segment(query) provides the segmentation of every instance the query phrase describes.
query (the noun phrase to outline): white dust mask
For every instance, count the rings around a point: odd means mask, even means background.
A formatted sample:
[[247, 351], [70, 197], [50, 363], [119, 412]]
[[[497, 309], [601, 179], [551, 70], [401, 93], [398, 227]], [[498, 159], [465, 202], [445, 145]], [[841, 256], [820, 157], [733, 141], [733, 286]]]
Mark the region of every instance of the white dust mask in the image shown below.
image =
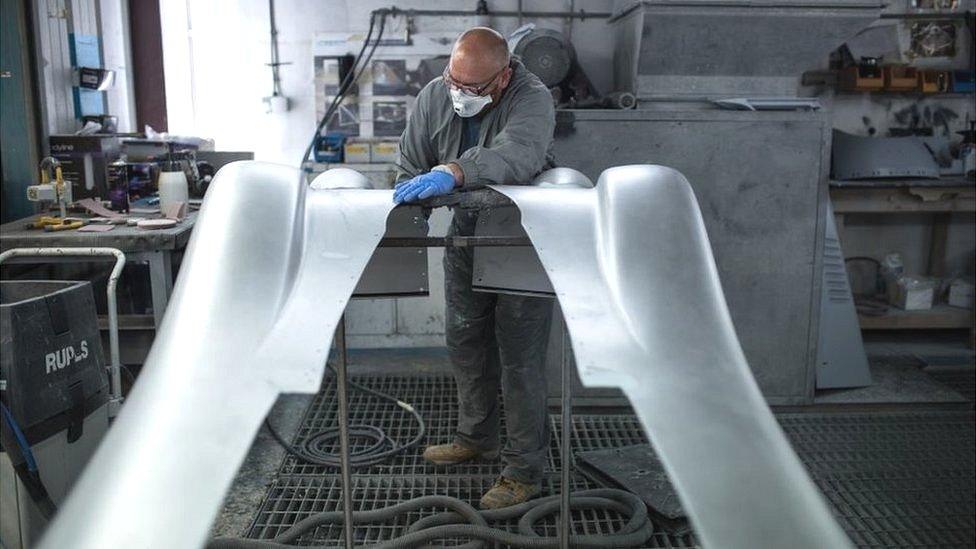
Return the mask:
[[482, 96], [473, 94], [457, 89], [450, 88], [450, 95], [454, 110], [459, 117], [466, 118], [471, 117], [476, 115], [492, 102], [490, 95]]

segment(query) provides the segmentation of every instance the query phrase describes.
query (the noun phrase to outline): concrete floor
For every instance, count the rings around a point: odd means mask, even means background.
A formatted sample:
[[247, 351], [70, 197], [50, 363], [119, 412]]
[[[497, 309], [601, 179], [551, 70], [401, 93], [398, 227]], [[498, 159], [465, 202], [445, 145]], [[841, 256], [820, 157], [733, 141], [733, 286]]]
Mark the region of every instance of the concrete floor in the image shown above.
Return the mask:
[[864, 343], [874, 383], [867, 388], [821, 391], [815, 396], [815, 404], [835, 404], [840, 403], [863, 404], [956, 403], [975, 399], [968, 386], [961, 394], [958, 387], [946, 385], [936, 372], [973, 376], [976, 351], [967, 347], [966, 337], [961, 337], [959, 332], [907, 333], [866, 333]]
[[[228, 492], [221, 511], [212, 528], [213, 536], [227, 535], [241, 536], [245, 533], [264, 497], [267, 488], [273, 478], [285, 455], [285, 451], [274, 439], [265, 426], [262, 426], [255, 438], [251, 448], [235, 478], [232, 487]], [[312, 400], [312, 395], [282, 395], [269, 413], [268, 419], [279, 433], [287, 440], [291, 439], [298, 428], [307, 405]]]
[[[941, 383], [926, 373], [926, 357], [950, 357], [949, 366], [939, 363], [938, 368], [948, 368], [955, 373], [976, 377], [975, 354], [962, 343], [958, 334], [945, 338], [938, 336], [907, 337], [899, 334], [894, 336], [869, 336], [865, 342], [875, 383], [869, 388], [819, 392], [811, 409], [834, 406], [885, 404], [911, 406], [930, 404], [972, 409], [972, 395], [965, 395]], [[284, 456], [284, 451], [262, 426], [231, 488], [212, 530], [213, 535], [241, 536], [246, 533]], [[350, 374], [392, 373], [405, 374], [450, 372], [444, 349], [392, 350], [350, 351]], [[311, 395], [288, 395], [280, 397], [268, 418], [286, 440], [292, 440]]]

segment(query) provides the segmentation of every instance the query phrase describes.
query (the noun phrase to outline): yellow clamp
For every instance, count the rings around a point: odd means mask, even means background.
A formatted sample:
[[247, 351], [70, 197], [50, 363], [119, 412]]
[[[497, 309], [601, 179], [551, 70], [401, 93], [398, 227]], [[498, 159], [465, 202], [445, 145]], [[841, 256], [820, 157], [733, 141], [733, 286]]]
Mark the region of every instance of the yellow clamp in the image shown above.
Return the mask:
[[47, 184], [51, 182], [51, 177], [50, 172], [53, 167], [57, 195], [60, 197], [64, 195], [64, 184], [62, 169], [60, 162], [56, 159], [52, 157], [45, 157], [40, 164], [40, 168], [41, 184]]

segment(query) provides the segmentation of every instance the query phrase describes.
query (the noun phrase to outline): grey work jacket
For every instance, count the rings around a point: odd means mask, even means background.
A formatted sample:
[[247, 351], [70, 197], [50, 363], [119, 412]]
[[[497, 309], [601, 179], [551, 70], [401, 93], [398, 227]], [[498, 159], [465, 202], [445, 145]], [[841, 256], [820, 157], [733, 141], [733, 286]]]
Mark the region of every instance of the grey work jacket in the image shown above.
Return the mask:
[[497, 103], [491, 103], [483, 117], [477, 146], [471, 148], [458, 157], [462, 136], [462, 119], [454, 113], [448, 90], [441, 77], [435, 78], [421, 90], [400, 141], [400, 153], [397, 177], [398, 182], [429, 171], [434, 166], [451, 162], [458, 164], [464, 173], [465, 187], [477, 187], [492, 184], [526, 184], [545, 168], [551, 166], [551, 148], [555, 123], [552, 97], [544, 84], [517, 59], [512, 60], [513, 73], [510, 83]]

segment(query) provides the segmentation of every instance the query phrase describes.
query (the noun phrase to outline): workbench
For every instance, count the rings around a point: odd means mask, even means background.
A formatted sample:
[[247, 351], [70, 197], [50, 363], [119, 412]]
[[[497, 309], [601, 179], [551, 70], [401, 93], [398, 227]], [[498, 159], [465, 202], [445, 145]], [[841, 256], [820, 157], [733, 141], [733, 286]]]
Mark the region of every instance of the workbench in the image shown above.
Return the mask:
[[[894, 214], [899, 213], [934, 214], [927, 274], [934, 277], [945, 277], [945, 264], [946, 244], [951, 213], [976, 213], [976, 182], [971, 178], [952, 176], [935, 179], [915, 178], [900, 178], [844, 181], [830, 180], [830, 194], [840, 239], [843, 243], [846, 215], [851, 214]], [[861, 330], [974, 328], [973, 311], [938, 303], [930, 310], [908, 311], [893, 309], [886, 314], [878, 316], [859, 315]]]
[[[160, 326], [173, 286], [172, 261], [174, 252], [180, 252], [186, 248], [198, 212], [190, 212], [187, 217], [173, 228], [154, 230], [148, 230], [122, 225], [106, 232], [82, 232], [71, 230], [48, 232], [41, 230], [29, 230], [25, 228], [28, 223], [36, 220], [36, 216], [15, 221], [0, 225], [0, 252], [15, 248], [94, 247], [108, 247], [118, 249], [125, 253], [127, 262], [138, 262], [147, 263], [149, 268], [151, 296], [153, 309], [153, 328]], [[39, 257], [18, 257], [9, 261], [15, 263], [90, 262], [96, 259], [89, 257], [66, 257], [61, 258]]]

